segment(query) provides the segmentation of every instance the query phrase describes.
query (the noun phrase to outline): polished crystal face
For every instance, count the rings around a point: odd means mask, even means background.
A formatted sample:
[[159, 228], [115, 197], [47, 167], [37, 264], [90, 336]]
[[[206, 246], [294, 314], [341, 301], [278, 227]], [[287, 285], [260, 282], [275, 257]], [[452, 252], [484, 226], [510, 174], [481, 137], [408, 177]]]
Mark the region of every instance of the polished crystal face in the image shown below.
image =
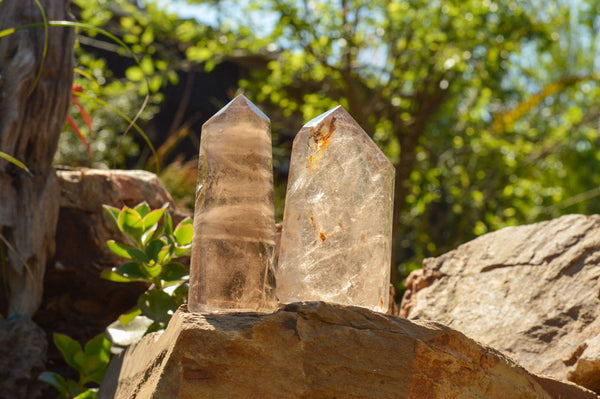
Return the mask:
[[305, 124], [294, 140], [288, 183], [280, 253], [276, 275], [278, 299], [282, 302], [317, 300], [360, 306], [383, 312], [388, 308], [394, 180], [394, 166], [343, 107], [339, 106]]
[[192, 311], [250, 310], [266, 310], [274, 307], [274, 279], [272, 266], [275, 243], [272, 160], [272, 150], [269, 118], [241, 94], [222, 109], [203, 125], [200, 148], [194, 222], [194, 235], [191, 262], [189, 299], [188, 307]]

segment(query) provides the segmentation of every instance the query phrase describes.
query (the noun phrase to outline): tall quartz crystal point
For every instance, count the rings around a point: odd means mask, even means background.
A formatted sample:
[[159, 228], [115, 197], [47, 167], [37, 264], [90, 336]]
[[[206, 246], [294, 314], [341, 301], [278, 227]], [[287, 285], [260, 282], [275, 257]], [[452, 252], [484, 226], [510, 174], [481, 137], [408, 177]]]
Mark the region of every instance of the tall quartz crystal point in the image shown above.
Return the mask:
[[364, 307], [383, 312], [388, 308], [391, 249], [394, 178], [395, 171], [393, 165], [343, 107], [339, 106], [307, 123], [299, 132], [294, 140], [288, 182], [278, 267], [276, 272], [277, 296], [281, 302], [317, 300]]
[[275, 307], [273, 287], [274, 272], [272, 267], [275, 243], [273, 192], [272, 151], [269, 118], [244, 96], [240, 95], [223, 108], [203, 125], [200, 146], [194, 222], [188, 307], [192, 312], [201, 312], [231, 310], [269, 310]]

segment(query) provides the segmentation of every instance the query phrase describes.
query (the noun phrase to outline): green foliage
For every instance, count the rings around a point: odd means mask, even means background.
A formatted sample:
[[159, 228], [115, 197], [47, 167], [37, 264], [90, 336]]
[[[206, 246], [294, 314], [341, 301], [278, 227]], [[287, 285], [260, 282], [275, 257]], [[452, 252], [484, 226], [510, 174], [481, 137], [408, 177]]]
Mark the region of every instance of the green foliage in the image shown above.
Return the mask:
[[102, 333], [88, 341], [83, 350], [79, 343], [66, 335], [54, 333], [53, 337], [55, 345], [61, 353], [65, 361], [68, 365], [79, 373], [79, 377], [78, 381], [72, 380], [66, 380], [59, 374], [52, 372], [44, 372], [39, 376], [39, 380], [46, 382], [55, 388], [59, 393], [59, 399], [92, 399], [96, 397], [98, 389], [89, 385], [98, 385], [101, 383], [110, 360], [110, 353], [111, 343]]
[[[258, 60], [250, 72], [241, 75], [240, 86], [272, 119], [275, 167], [284, 174], [293, 136], [304, 122], [339, 103], [345, 106], [397, 167], [395, 219], [395, 266], [405, 272], [420, 266], [423, 258], [440, 254], [476, 236], [507, 226], [537, 221], [573, 212], [600, 213], [600, 175], [594, 171], [600, 159], [598, 122], [600, 88], [597, 68], [599, 4], [591, 0], [530, 2], [482, 0], [450, 1], [329, 1], [261, 0], [241, 3], [230, 0], [211, 2], [190, 0], [217, 17], [209, 25], [179, 18], [162, 10], [149, 0], [133, 3], [122, 0], [79, 2], [83, 21], [110, 28], [142, 54], [143, 66], [126, 71], [131, 82], [115, 84], [115, 101], [126, 93], [138, 95], [140, 71], [148, 73], [159, 93], [180, 67], [212, 69], [220, 60]], [[92, 76], [114, 82], [110, 72], [95, 58], [81, 53]], [[276, 205], [282, 209], [285, 181], [276, 175]], [[190, 205], [194, 194], [182, 192]], [[108, 153], [116, 145], [105, 145]]]
[[[110, 7], [106, 7], [104, 1], [73, 1], [81, 22], [98, 28], [98, 31], [87, 31], [85, 35], [81, 35], [75, 48], [76, 66], [75, 84], [84, 88], [80, 101], [83, 107], [92, 116], [93, 122], [92, 132], [84, 123], [81, 117], [74, 108], [71, 113], [91, 147], [92, 159], [89, 159], [82, 144], [71, 134], [62, 134], [55, 160], [57, 163], [72, 165], [92, 165], [98, 167], [123, 166], [127, 158], [139, 154], [140, 149], [130, 135], [123, 135], [135, 115], [139, 116], [139, 121], [148, 121], [156, 112], [163, 97], [159, 90], [167, 81], [166, 73], [171, 81], [177, 80], [177, 76], [173, 70], [167, 72], [164, 62], [160, 64], [161, 68], [155, 68], [151, 56], [157, 50], [147, 41], [153, 37], [150, 33], [143, 33], [141, 42], [132, 42], [122, 29], [116, 29], [119, 14], [130, 13], [144, 19], [139, 9], [127, 1], [114, 1]], [[133, 54], [140, 58], [139, 63], [128, 60], [132, 65], [129, 69], [138, 73], [127, 73], [123, 76], [116, 76], [106, 66], [106, 61], [93, 55], [82, 48], [80, 43], [99, 48], [127, 57]], [[124, 40], [106, 42], [97, 34], [103, 32]], [[70, 130], [69, 126], [65, 125], [64, 131]], [[143, 131], [136, 127], [139, 133], [144, 135]], [[149, 152], [151, 145], [143, 150]], [[149, 100], [146, 106], [146, 94]], [[141, 114], [137, 115], [142, 108]]]
[[[230, 16], [224, 12], [234, 3], [223, 0], [213, 7], [226, 20], [216, 28], [223, 33], [235, 32], [253, 44], [240, 40], [235, 51], [262, 55], [270, 61], [266, 68], [242, 79], [241, 86], [272, 118], [276, 165], [289, 156], [289, 140], [294, 132], [284, 120], [306, 121], [340, 102], [379, 145], [397, 167], [395, 218], [395, 263], [404, 273], [420, 266], [424, 257], [439, 255], [476, 236], [507, 226], [536, 221], [575, 211], [585, 213], [598, 212], [600, 175], [592, 172], [599, 159], [597, 60], [599, 5], [593, 1], [571, 2], [556, 0], [528, 3], [513, 1], [354, 1], [332, 2], [322, 1], [266, 0], [251, 2], [244, 11]], [[274, 23], [265, 28], [264, 20]]]
[[173, 313], [187, 298], [187, 281], [189, 277], [189, 269], [174, 259], [190, 254], [193, 230], [191, 218], [184, 219], [174, 229], [171, 217], [166, 211], [168, 204], [159, 209], [151, 210], [145, 201], [132, 208], [126, 206], [121, 209], [109, 206], [103, 206], [121, 232], [129, 238], [133, 244], [121, 243], [111, 240], [106, 243], [111, 252], [129, 261], [120, 266], [102, 273], [102, 278], [116, 282], [146, 282], [152, 284], [150, 289], [140, 297], [136, 306], [121, 316], [119, 320], [124, 327], [137, 317], [144, 316], [154, 321], [145, 332], [157, 331], [165, 328]]

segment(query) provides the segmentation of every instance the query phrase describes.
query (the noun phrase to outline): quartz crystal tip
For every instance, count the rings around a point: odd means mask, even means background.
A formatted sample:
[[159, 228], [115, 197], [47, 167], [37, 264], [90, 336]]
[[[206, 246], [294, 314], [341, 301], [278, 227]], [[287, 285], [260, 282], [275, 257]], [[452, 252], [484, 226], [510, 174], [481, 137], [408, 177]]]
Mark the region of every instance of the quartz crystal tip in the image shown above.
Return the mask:
[[237, 96], [222, 108], [208, 120], [203, 125], [203, 127], [227, 118], [234, 114], [243, 114], [249, 118], [254, 118], [263, 119], [268, 122], [271, 120], [254, 104], [246, 97], [242, 94]]

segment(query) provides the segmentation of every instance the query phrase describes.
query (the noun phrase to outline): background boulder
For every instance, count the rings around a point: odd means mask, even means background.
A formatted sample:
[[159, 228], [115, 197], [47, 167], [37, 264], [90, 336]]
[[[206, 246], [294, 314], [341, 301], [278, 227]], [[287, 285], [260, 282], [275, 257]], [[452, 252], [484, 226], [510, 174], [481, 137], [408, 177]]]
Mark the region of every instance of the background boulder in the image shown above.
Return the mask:
[[412, 273], [407, 280], [407, 290], [401, 305], [401, 314], [412, 320], [429, 320], [440, 322], [508, 355], [531, 372], [547, 375], [563, 380], [571, 380], [600, 393], [600, 302], [599, 298], [600, 254], [600, 216], [567, 215], [554, 220], [523, 226], [506, 228], [480, 237], [442, 256], [424, 260], [423, 269]]

